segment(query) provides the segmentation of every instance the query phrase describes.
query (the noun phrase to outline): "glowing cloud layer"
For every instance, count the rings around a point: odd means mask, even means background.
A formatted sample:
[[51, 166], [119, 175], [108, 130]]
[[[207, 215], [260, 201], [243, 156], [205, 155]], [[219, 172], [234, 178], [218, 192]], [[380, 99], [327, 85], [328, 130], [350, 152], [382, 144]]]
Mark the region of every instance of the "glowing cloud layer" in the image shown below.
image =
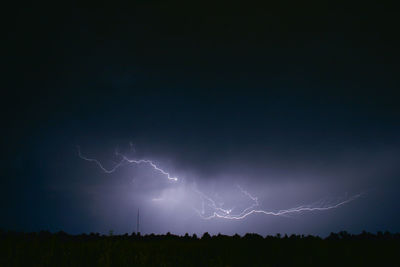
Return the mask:
[[[319, 201], [315, 203], [277, 211], [270, 211], [261, 209], [257, 197], [252, 196], [250, 193], [238, 186], [240, 193], [249, 198], [252, 203], [245, 208], [242, 208], [239, 212], [233, 213], [236, 208], [233, 207], [228, 209], [222, 207], [222, 205], [218, 205], [215, 200], [205, 194], [194, 187], [187, 189], [196, 194], [199, 198], [200, 202], [198, 206], [201, 206], [201, 210], [194, 207], [193, 208], [201, 218], [207, 220], [217, 218], [232, 220], [239, 220], [244, 219], [248, 216], [254, 214], [262, 214], [276, 216], [285, 216], [304, 212], [321, 211], [325, 211], [338, 208], [359, 198], [362, 194], [353, 195], [344, 199], [336, 200], [329, 203], [325, 201]], [[147, 165], [157, 172], [165, 176], [169, 180], [173, 182], [182, 181], [168, 172], [162, 169], [151, 160], [143, 159], [137, 160], [128, 158], [128, 157], [116, 151], [116, 155], [122, 159], [110, 169], [105, 168], [101, 162], [96, 159], [90, 158], [83, 156], [79, 146], [78, 149], [78, 154], [81, 159], [95, 163], [104, 173], [112, 173], [125, 164], [145, 164]], [[153, 201], [163, 201], [163, 198], [154, 198]]]

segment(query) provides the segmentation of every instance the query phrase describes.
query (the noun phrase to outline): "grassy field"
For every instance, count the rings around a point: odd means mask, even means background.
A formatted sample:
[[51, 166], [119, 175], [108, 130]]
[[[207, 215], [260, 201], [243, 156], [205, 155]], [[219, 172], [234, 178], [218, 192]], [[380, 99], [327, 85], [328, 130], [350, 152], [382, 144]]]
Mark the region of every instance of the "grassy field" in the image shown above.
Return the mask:
[[324, 239], [312, 236], [270, 236], [264, 237], [254, 234], [248, 234], [242, 237], [238, 236], [226, 236], [222, 235], [212, 236], [205, 234], [200, 238], [187, 235], [181, 237], [169, 234], [165, 235], [153, 235], [139, 236], [135, 234], [130, 235], [108, 236], [96, 234], [84, 235], [71, 235], [61, 232], [53, 234], [48, 232], [28, 233], [2, 232], [0, 240], [0, 266], [170, 266], [400, 266], [400, 234], [380, 233], [374, 235], [365, 232], [359, 235], [351, 235], [344, 232], [333, 234]]

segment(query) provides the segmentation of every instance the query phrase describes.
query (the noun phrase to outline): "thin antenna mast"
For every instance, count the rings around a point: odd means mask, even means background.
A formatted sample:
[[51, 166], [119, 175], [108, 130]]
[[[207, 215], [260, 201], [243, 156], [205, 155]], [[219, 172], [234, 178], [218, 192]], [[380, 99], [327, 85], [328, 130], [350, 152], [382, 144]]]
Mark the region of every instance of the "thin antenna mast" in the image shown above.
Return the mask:
[[139, 209], [138, 207], [137, 218], [137, 234], [139, 234]]

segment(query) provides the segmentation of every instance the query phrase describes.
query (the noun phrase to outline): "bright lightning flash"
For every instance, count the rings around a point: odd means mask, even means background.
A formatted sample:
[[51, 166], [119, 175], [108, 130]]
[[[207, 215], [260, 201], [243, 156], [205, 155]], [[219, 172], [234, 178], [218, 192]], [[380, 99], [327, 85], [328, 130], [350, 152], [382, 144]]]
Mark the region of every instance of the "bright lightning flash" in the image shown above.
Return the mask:
[[[221, 205], [217, 205], [214, 200], [195, 188], [191, 189], [191, 190], [198, 195], [201, 200], [201, 211], [195, 208], [194, 209], [202, 219], [208, 220], [214, 218], [219, 218], [233, 220], [241, 220], [252, 214], [262, 214], [276, 216], [285, 216], [303, 212], [320, 211], [324, 211], [337, 208], [355, 200], [363, 194], [358, 194], [341, 200], [337, 200], [332, 203], [325, 203], [320, 201], [316, 203], [308, 205], [304, 205], [292, 208], [276, 211], [270, 211], [259, 208], [258, 198], [253, 196], [248, 192], [244, 190], [238, 185], [240, 192], [246, 196], [252, 201], [251, 205], [235, 213], [232, 212], [236, 209], [234, 207], [227, 209], [221, 207]], [[116, 151], [116, 155], [122, 159], [110, 169], [105, 168], [101, 162], [96, 159], [90, 158], [83, 156], [78, 145], [78, 154], [81, 159], [91, 162], [94, 162], [104, 173], [112, 173], [125, 164], [146, 164], [156, 171], [162, 174], [170, 181], [177, 182], [178, 178], [171, 175], [171, 174], [157, 166], [153, 161], [145, 159], [136, 160], [134, 159], [130, 159], [124, 155]], [[157, 198], [152, 201], [162, 201], [162, 198]]]
[[178, 181], [178, 177], [173, 177], [167, 172], [160, 168], [153, 162], [149, 160], [138, 160], [130, 159], [116, 151], [116, 155], [121, 157], [121, 158], [120, 162], [110, 169], [105, 168], [98, 160], [86, 157], [81, 154], [81, 151], [79, 145], [78, 148], [78, 154], [81, 159], [92, 162], [96, 163], [100, 168], [100, 169], [106, 173], [112, 173], [114, 172], [125, 163], [146, 164], [150, 166], [155, 170], [160, 173], [166, 176], [168, 180], [177, 181]]
[[[249, 193], [238, 186], [241, 192], [252, 200], [253, 204], [236, 214], [232, 214], [232, 209], [224, 209], [217, 206], [214, 200], [206, 196], [202, 193], [198, 191], [198, 193], [202, 199], [202, 211], [196, 210], [200, 217], [204, 219], [220, 218], [234, 220], [238, 220], [243, 219], [252, 214], [260, 213], [262, 214], [276, 216], [282, 216], [309, 211], [323, 211], [337, 208], [350, 202], [360, 197], [363, 194], [358, 194], [348, 198], [344, 200], [338, 201], [332, 204], [304, 205], [288, 209], [281, 210], [277, 211], [270, 211], [264, 210], [257, 208], [259, 206], [258, 199]], [[206, 205], [212, 210], [211, 215], [205, 216], [204, 204]]]

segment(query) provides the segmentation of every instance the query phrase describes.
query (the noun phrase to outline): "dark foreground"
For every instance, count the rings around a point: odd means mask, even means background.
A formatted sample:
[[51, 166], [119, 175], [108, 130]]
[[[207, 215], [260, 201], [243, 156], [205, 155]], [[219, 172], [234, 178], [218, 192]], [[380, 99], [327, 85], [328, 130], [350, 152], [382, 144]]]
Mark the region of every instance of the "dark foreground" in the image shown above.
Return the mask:
[[181, 237], [168, 234], [160, 236], [153, 235], [141, 236], [133, 235], [111, 236], [103, 236], [96, 234], [72, 236], [62, 232], [54, 234], [48, 232], [28, 233], [0, 232], [0, 266], [400, 266], [400, 234], [380, 233], [375, 235], [363, 232], [359, 235], [350, 235], [345, 232], [337, 234], [331, 234], [327, 239], [311, 236], [268, 236], [264, 238], [255, 234], [248, 234], [243, 237], [237, 236], [225, 236], [221, 235], [210, 237], [207, 233], [201, 238], [188, 235]]

